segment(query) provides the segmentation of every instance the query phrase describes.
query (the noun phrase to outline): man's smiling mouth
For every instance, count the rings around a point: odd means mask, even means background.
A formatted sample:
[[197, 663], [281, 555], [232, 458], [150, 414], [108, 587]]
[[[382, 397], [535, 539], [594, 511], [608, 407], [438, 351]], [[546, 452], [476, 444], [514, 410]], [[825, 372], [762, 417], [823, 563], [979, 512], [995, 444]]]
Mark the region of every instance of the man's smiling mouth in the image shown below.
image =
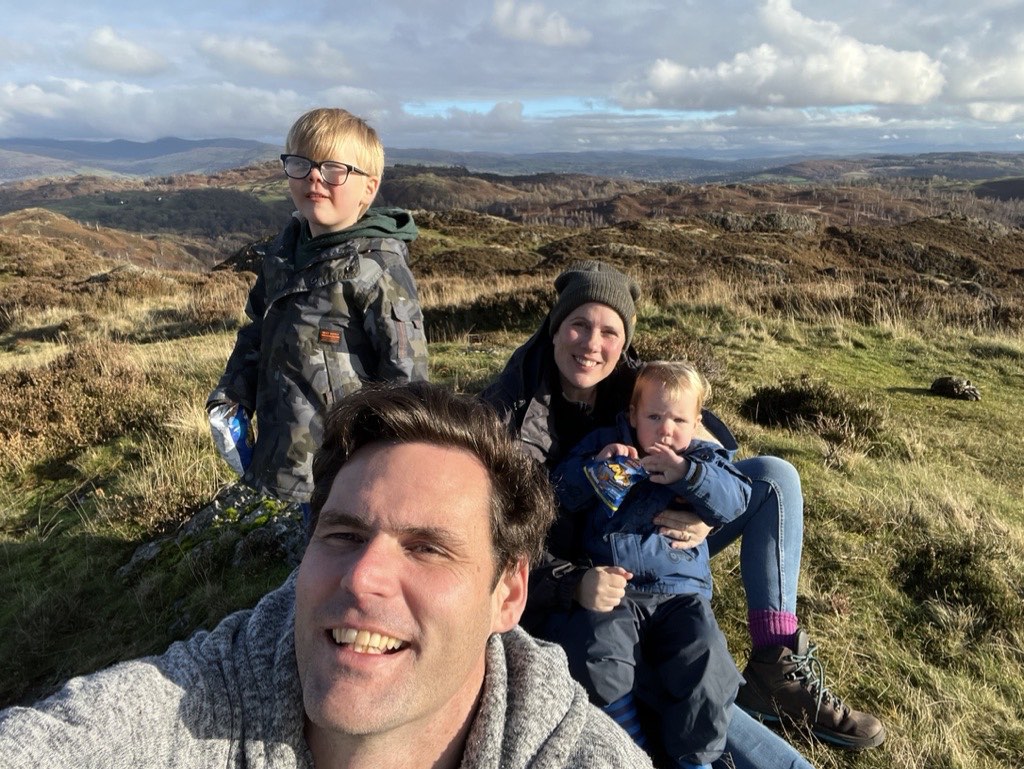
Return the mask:
[[359, 630], [345, 627], [332, 629], [331, 634], [336, 644], [341, 645], [349, 645], [354, 652], [367, 654], [384, 654], [400, 650], [407, 646], [407, 642], [400, 639], [363, 629]]

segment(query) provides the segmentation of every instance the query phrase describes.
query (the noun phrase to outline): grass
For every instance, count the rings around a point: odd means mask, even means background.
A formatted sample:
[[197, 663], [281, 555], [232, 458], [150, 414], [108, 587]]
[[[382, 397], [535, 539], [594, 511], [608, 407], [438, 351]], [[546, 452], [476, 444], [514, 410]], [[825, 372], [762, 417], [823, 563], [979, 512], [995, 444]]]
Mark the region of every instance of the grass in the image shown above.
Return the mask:
[[[819, 647], [831, 683], [847, 700], [884, 718], [890, 736], [883, 748], [856, 755], [793, 737], [817, 767], [987, 768], [1014, 765], [1024, 753], [1024, 599], [1024, 521], [1018, 501], [1024, 491], [1024, 460], [1017, 448], [1024, 426], [1021, 392], [1024, 341], [1019, 329], [994, 326], [971, 302], [948, 299], [943, 313], [824, 281], [785, 285], [706, 275], [672, 281], [652, 269], [638, 274], [652, 297], [641, 302], [637, 336], [646, 357], [690, 357], [709, 373], [716, 391], [714, 407], [734, 429], [746, 454], [773, 453], [789, 459], [800, 469], [805, 495], [805, 540], [798, 611]], [[209, 547], [171, 549], [130, 579], [116, 576], [138, 546], [177, 528], [231, 478], [209, 440], [202, 406], [230, 351], [248, 283], [224, 272], [201, 277], [154, 273], [134, 293], [122, 291], [118, 277], [96, 282], [96, 296], [54, 294], [45, 307], [29, 303], [8, 309], [10, 321], [0, 334], [0, 578], [8, 587], [0, 605], [0, 704], [32, 700], [68, 677], [126, 658], [154, 652], [256, 599], [285, 576], [284, 564], [272, 561], [258, 574], [230, 568], [237, 533], [226, 523]], [[419, 284], [431, 334], [431, 377], [463, 392], [481, 389], [534, 327], [551, 296], [550, 273], [528, 275], [426, 275]], [[735, 545], [715, 559], [716, 613], [740, 665], [749, 647]], [[967, 374], [983, 393], [978, 403], [931, 396], [928, 385], [939, 374]], [[803, 420], [757, 420], [769, 396], [784, 404], [801, 403]], [[426, 229], [425, 242], [443, 239]]]

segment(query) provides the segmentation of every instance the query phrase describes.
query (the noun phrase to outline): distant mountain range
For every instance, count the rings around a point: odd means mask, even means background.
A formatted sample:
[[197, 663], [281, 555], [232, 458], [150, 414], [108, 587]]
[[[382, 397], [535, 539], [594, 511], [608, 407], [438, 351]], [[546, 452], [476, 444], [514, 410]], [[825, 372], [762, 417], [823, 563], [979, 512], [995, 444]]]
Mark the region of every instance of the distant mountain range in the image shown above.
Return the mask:
[[[882, 154], [840, 158], [794, 156], [735, 160], [717, 160], [688, 157], [676, 151], [545, 153], [523, 154], [389, 148], [386, 153], [388, 164], [466, 168], [470, 172], [513, 176], [543, 174], [586, 174], [598, 177], [698, 183], [711, 182], [848, 182], [860, 179], [906, 177], [936, 177], [973, 182], [1024, 177], [1024, 153], [980, 152], [938, 152], [906, 155]], [[13, 138], [0, 140], [0, 184], [27, 179], [95, 175], [100, 176], [155, 177], [197, 173], [206, 174], [276, 162], [280, 146], [250, 140], [234, 139], [189, 140], [169, 138], [144, 143], [118, 140], [108, 142]]]
[[277, 159], [280, 149], [275, 145], [250, 140], [232, 139], [188, 140], [176, 138], [165, 138], [150, 142], [137, 142], [118, 140], [103, 142], [12, 138], [0, 140], [0, 183], [42, 177], [89, 175], [120, 175], [142, 177], [161, 176], [188, 173], [212, 173], [223, 170], [254, 165]]

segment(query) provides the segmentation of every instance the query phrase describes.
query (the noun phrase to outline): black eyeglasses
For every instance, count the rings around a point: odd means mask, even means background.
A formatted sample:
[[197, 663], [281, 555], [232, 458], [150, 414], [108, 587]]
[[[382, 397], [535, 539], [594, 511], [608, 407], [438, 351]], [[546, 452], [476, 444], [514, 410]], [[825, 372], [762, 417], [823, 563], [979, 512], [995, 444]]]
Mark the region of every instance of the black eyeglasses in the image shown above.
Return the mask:
[[321, 178], [327, 185], [338, 186], [344, 185], [351, 173], [363, 176], [370, 176], [366, 172], [353, 165], [334, 161], [325, 161], [317, 162], [300, 155], [290, 154], [283, 154], [279, 156], [282, 161], [286, 176], [295, 179], [305, 179], [314, 167], [318, 170]]

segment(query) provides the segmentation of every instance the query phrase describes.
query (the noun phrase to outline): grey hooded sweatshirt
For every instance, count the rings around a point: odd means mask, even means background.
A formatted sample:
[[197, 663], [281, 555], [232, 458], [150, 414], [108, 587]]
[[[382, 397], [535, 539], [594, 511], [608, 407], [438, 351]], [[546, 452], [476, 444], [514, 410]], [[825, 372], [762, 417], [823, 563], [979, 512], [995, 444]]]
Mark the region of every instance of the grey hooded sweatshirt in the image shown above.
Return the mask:
[[[30, 708], [14, 707], [0, 712], [0, 766], [4, 769], [91, 769], [204, 768], [312, 769], [314, 761], [303, 737], [304, 719], [293, 637], [295, 586], [294, 573], [281, 587], [265, 596], [254, 608], [229, 615], [211, 632], [200, 631], [188, 640], [174, 643], [163, 655], [121, 663], [94, 674], [72, 679], [56, 694]], [[585, 691], [570, 677], [561, 648], [537, 641], [517, 628], [489, 640], [484, 688], [461, 762], [463, 769], [613, 769], [651, 768], [650, 760], [615, 723], [588, 702]]]

